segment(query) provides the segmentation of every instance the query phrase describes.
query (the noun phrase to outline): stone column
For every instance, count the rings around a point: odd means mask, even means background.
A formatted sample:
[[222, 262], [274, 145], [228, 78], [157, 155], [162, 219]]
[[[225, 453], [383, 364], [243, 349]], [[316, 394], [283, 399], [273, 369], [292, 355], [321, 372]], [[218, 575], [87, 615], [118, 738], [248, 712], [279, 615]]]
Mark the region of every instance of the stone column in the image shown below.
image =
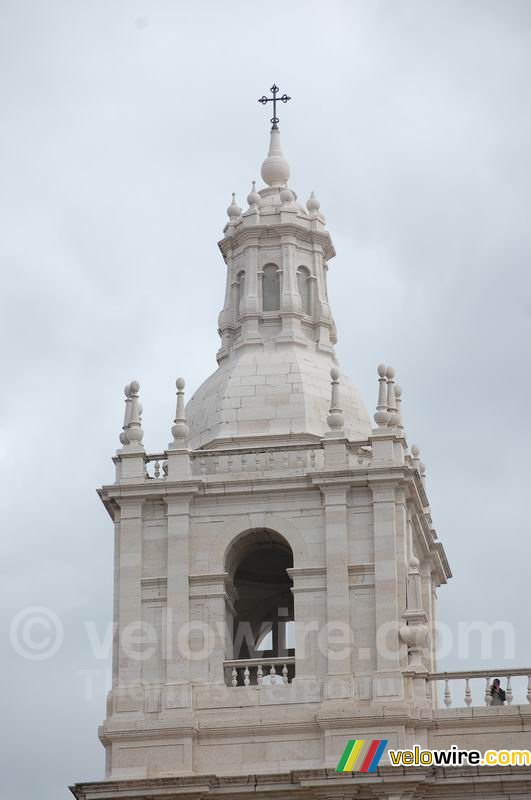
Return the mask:
[[351, 671], [352, 634], [350, 624], [348, 568], [348, 543], [347, 486], [324, 486], [321, 490], [323, 494], [325, 514], [327, 613], [327, 635], [326, 639], [321, 635], [320, 642], [326, 642], [328, 658], [327, 683], [327, 697], [351, 697], [353, 692], [353, 677]]
[[399, 699], [403, 696], [403, 686], [400, 668], [399, 619], [397, 569], [396, 518], [395, 486], [381, 483], [372, 485], [373, 499], [374, 556], [375, 568], [375, 609], [377, 654], [376, 652], [377, 670], [374, 680], [374, 700]]

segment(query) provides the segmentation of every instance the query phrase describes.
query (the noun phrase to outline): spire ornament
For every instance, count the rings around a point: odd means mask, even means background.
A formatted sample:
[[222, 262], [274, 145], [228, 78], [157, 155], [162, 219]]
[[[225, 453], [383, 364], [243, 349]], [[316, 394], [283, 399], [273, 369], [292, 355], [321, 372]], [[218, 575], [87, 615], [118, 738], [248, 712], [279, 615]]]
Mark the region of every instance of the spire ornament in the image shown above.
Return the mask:
[[278, 124], [279, 120], [277, 116], [277, 111], [276, 106], [277, 102], [287, 103], [291, 98], [285, 92], [281, 97], [277, 97], [277, 95], [280, 90], [274, 83], [270, 90], [273, 96], [268, 98], [264, 95], [257, 101], [266, 107], [268, 102], [273, 102], [273, 116], [271, 119], [272, 126], [271, 130], [278, 130]]
[[413, 468], [417, 469], [420, 475], [420, 448], [414, 443], [411, 448], [412, 464]]
[[391, 416], [387, 409], [387, 368], [383, 363], [378, 366], [379, 385], [378, 402], [374, 416], [374, 420], [380, 428], [387, 427]]
[[252, 187], [250, 192], [247, 197], [247, 201], [249, 206], [252, 210], [258, 210], [261, 204], [261, 198], [260, 194], [256, 190], [256, 181], [252, 180]]
[[227, 209], [227, 214], [229, 218], [230, 223], [234, 224], [241, 216], [241, 208], [237, 205], [235, 197], [235, 193], [232, 193], [232, 199], [231, 203]]
[[261, 168], [261, 175], [265, 183], [272, 187], [277, 187], [279, 190], [286, 186], [290, 175], [290, 170], [289, 165], [283, 155], [280, 143], [280, 133], [278, 128], [273, 128], [270, 133], [270, 144], [267, 157], [264, 161]]
[[294, 202], [295, 196], [293, 192], [289, 189], [287, 185], [280, 191], [280, 198], [283, 204], [284, 205], [288, 205]]
[[177, 394], [176, 415], [171, 431], [174, 438], [173, 447], [178, 446], [189, 436], [189, 427], [186, 421], [184, 402], [184, 392], [185, 382], [183, 378], [178, 378], [176, 381]]
[[139, 381], [134, 380], [129, 385], [131, 402], [129, 423], [125, 432], [130, 446], [142, 446], [143, 432], [141, 425], [142, 406], [140, 403], [138, 394], [140, 387]]
[[320, 202], [316, 197], [313, 191], [312, 191], [310, 196], [306, 203], [306, 208], [310, 214], [317, 214], [320, 209]]
[[387, 367], [387, 410], [389, 414], [388, 427], [397, 427], [400, 421], [396, 402], [394, 378], [395, 376], [395, 371], [393, 367]]
[[332, 367], [330, 372], [331, 382], [331, 406], [329, 410], [329, 414], [327, 418], [327, 422], [331, 430], [338, 431], [342, 429], [344, 424], [344, 419], [341, 408], [339, 406], [339, 382], [340, 372], [337, 367]]
[[398, 421], [396, 427], [403, 431], [403, 427], [404, 428], [402, 420], [401, 411], [401, 402], [402, 390], [400, 385], [395, 384], [394, 390], [395, 394], [396, 406], [396, 412], [398, 417]]
[[129, 426], [131, 415], [131, 391], [130, 384], [127, 384], [124, 389], [125, 398], [125, 404], [124, 421], [122, 430], [119, 436], [119, 440], [121, 444], [125, 447], [129, 444], [129, 440], [127, 434], [127, 430]]

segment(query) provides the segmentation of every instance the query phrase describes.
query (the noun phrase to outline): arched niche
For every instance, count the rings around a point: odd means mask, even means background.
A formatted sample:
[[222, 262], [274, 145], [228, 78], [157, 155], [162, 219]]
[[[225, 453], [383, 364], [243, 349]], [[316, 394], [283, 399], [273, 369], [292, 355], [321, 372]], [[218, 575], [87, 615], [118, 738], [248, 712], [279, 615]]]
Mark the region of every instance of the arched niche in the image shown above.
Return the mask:
[[280, 274], [278, 268], [275, 264], [266, 264], [263, 269], [262, 286], [263, 312], [280, 310]]
[[310, 270], [304, 266], [300, 266], [297, 270], [297, 284], [301, 302], [301, 312], [306, 315], [311, 315], [311, 280], [310, 282], [311, 275]]

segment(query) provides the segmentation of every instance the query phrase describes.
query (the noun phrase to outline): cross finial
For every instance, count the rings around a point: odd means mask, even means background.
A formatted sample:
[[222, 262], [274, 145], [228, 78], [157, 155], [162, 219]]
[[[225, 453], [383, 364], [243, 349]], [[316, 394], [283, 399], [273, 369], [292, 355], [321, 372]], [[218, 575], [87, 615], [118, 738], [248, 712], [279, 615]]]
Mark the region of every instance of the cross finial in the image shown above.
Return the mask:
[[265, 106], [269, 102], [273, 102], [273, 116], [270, 120], [272, 124], [272, 130], [277, 130], [279, 120], [277, 116], [276, 107], [277, 102], [287, 103], [291, 98], [285, 92], [281, 97], [277, 97], [279, 90], [275, 83], [270, 90], [273, 96], [271, 97], [262, 96], [258, 101]]

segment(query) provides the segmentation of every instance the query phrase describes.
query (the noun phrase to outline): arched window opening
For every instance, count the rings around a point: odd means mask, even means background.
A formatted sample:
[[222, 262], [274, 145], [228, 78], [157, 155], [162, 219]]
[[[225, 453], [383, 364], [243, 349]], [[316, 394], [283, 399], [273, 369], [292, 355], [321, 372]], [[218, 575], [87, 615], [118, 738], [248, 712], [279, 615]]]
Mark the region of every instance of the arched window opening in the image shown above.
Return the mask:
[[297, 279], [298, 289], [301, 301], [301, 309], [303, 314], [310, 315], [311, 313], [311, 293], [310, 272], [306, 267], [300, 266], [297, 271]]
[[280, 309], [280, 277], [278, 269], [275, 264], [269, 264], [264, 267], [263, 272], [262, 290], [263, 296], [263, 311], [276, 311]]
[[240, 313], [240, 303], [244, 296], [245, 292], [245, 272], [243, 270], [237, 273], [236, 280], [236, 313], [237, 317]]
[[234, 545], [227, 560], [227, 572], [231, 575], [236, 598], [230, 620], [232, 624], [232, 652], [227, 655], [233, 662], [232, 670], [225, 676], [230, 686], [235, 678], [238, 685], [244, 685], [245, 669], [249, 670], [248, 678], [251, 684], [287, 683], [294, 676], [294, 604], [291, 590], [292, 582], [287, 571], [293, 566], [293, 555], [290, 547], [283, 537], [273, 531], [255, 530], [241, 537]]

